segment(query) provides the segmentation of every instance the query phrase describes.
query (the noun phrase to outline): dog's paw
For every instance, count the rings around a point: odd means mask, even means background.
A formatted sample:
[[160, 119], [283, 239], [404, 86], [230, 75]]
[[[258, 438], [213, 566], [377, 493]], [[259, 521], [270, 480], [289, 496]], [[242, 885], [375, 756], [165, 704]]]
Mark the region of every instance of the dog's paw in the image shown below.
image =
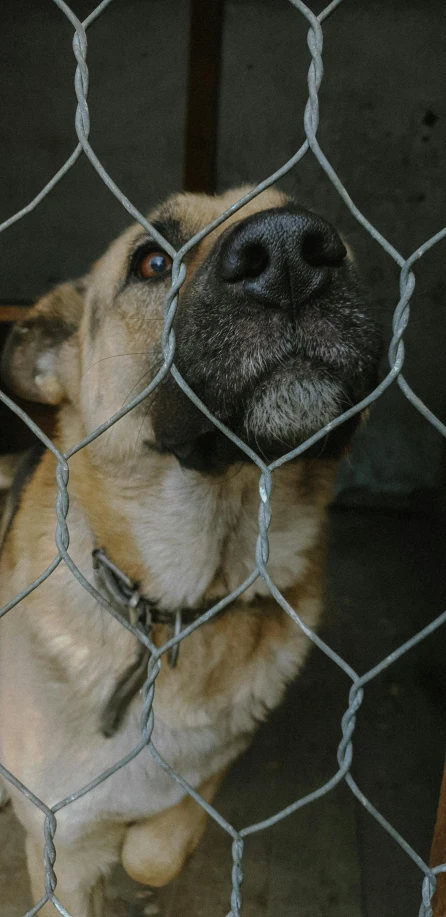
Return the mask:
[[0, 811], [4, 808], [8, 802], [10, 797], [9, 792], [5, 783], [0, 780]]

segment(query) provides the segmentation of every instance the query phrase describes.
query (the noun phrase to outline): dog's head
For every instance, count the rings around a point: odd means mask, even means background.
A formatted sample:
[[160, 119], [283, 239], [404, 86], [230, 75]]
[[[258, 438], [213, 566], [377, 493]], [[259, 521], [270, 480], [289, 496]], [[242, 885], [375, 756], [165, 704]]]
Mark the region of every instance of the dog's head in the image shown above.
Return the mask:
[[[261, 194], [209, 235], [186, 256], [187, 276], [180, 295], [174, 326], [176, 337], [175, 363], [189, 385], [215, 415], [257, 451], [269, 457], [290, 450], [360, 399], [374, 387], [380, 345], [376, 327], [365, 313], [364, 295], [348, 252], [332, 225], [275, 190]], [[52, 403], [65, 403], [80, 421], [80, 434], [89, 433], [144, 389], [162, 365], [161, 338], [164, 299], [171, 283], [171, 258], [136, 224], [115, 241], [82, 282], [61, 285], [39, 302], [12, 332], [3, 359], [3, 374], [13, 390], [25, 398]], [[183, 465], [214, 472], [240, 456], [168, 375], [155, 391], [91, 448], [100, 462], [140, 464], [154, 451], [174, 454]], [[176, 249], [237, 200], [244, 189], [218, 197], [183, 194], [173, 197], [149, 216], [151, 221]], [[326, 450], [345, 442], [350, 432], [343, 428], [325, 446]]]

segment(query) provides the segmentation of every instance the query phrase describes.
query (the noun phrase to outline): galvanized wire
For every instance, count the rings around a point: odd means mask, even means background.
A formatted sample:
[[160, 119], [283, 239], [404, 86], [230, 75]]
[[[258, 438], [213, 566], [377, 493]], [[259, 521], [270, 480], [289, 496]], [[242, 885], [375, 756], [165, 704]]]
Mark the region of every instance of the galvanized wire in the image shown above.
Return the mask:
[[[49, 808], [0, 763], [0, 774], [44, 814], [45, 895], [23, 917], [32, 917], [50, 900], [63, 917], [72, 917], [57, 898], [56, 847], [57, 813], [97, 787], [147, 748], [157, 763], [189, 794], [232, 839], [232, 887], [229, 917], [240, 917], [242, 911], [243, 851], [244, 838], [256, 832], [268, 829], [284, 818], [325, 795], [343, 780], [371, 815], [420, 869], [423, 876], [419, 917], [432, 917], [431, 901], [436, 887], [436, 875], [446, 871], [446, 864], [431, 868], [364, 795], [351, 775], [354, 729], [366, 685], [446, 622], [446, 611], [367, 672], [360, 675], [326, 643], [304, 623], [271, 580], [268, 570], [269, 541], [268, 532], [271, 520], [270, 498], [273, 472], [279, 467], [300, 455], [325, 435], [373, 403], [395, 382], [416, 410], [446, 438], [446, 427], [423, 403], [412, 390], [403, 376], [404, 348], [403, 335], [410, 318], [410, 301], [415, 287], [414, 264], [431, 248], [446, 236], [446, 227], [436, 233], [406, 259], [400, 254], [357, 207], [321, 149], [317, 137], [319, 118], [319, 90], [323, 76], [323, 21], [341, 5], [342, 0], [334, 0], [317, 16], [300, 0], [289, 0], [309, 24], [307, 41], [310, 54], [308, 77], [308, 99], [304, 114], [305, 142], [288, 161], [192, 238], [178, 251], [152, 226], [128, 199], [106, 171], [89, 143], [90, 120], [88, 104], [87, 29], [109, 5], [112, 0], [103, 0], [82, 24], [65, 0], [52, 0], [74, 28], [73, 49], [76, 61], [75, 88], [77, 103], [75, 122], [78, 144], [69, 158], [32, 201], [0, 225], [0, 231], [4, 231], [31, 212], [62, 179], [83, 152], [111, 192], [126, 210], [173, 258], [172, 284], [164, 304], [164, 322], [161, 340], [163, 363], [153, 380], [141, 393], [94, 431], [63, 454], [24, 411], [1, 391], [0, 400], [25, 422], [38, 439], [51, 451], [57, 460], [56, 547], [54, 559], [43, 572], [0, 611], [1, 618], [49, 577], [60, 563], [65, 563], [84, 589], [151, 651], [147, 677], [142, 693], [141, 737], [136, 747], [88, 783]], [[178, 294], [186, 276], [185, 255], [207, 235], [243, 206], [290, 171], [311, 150], [347, 207], [358, 222], [400, 268], [400, 295], [393, 315], [392, 334], [388, 352], [389, 372], [370, 395], [326, 425], [304, 443], [270, 464], [266, 463], [211, 413], [187, 384], [174, 364], [175, 342], [173, 323], [178, 303]], [[181, 389], [205, 416], [253, 461], [259, 469], [259, 499], [258, 534], [252, 573], [240, 586], [158, 649], [145, 634], [122, 617], [99, 591], [87, 581], [69, 554], [70, 536], [67, 520], [68, 509], [69, 458], [101, 435], [151, 394], [168, 373], [172, 374]], [[338, 747], [337, 768], [325, 784], [266, 819], [240, 829], [235, 828], [208, 803], [162, 757], [152, 742], [154, 684], [161, 667], [161, 657], [243, 593], [257, 578], [262, 578], [276, 601], [301, 630], [351, 681], [348, 707], [341, 721], [342, 736]]]

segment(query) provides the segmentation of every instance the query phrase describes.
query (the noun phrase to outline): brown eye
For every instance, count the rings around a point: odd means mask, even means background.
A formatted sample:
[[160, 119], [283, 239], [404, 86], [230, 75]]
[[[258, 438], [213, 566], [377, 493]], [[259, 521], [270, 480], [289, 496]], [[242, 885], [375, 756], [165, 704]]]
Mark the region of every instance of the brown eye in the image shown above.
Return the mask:
[[169, 271], [172, 265], [172, 259], [166, 253], [161, 250], [156, 250], [144, 253], [137, 262], [135, 268], [137, 276], [143, 280], [148, 280], [155, 279], [164, 275]]

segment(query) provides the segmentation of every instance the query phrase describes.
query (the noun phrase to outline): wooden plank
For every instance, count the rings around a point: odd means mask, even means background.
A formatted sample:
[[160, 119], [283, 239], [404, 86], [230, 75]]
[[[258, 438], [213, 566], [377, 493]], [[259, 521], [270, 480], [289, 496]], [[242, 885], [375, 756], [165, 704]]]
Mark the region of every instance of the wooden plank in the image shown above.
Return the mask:
[[[439, 801], [433, 842], [430, 861], [432, 866], [439, 865], [446, 862], [446, 765], [445, 767]], [[437, 876], [437, 889], [433, 901], [433, 913], [434, 917], [446, 917], [446, 872]]]
[[215, 189], [215, 158], [217, 138], [218, 112], [218, 95], [220, 64], [223, 0], [190, 0], [190, 22], [188, 84], [186, 114], [185, 163], [184, 186], [187, 191], [210, 193]]
[[0, 304], [0, 323], [12, 323], [22, 319], [26, 313], [26, 310], [30, 307], [27, 305], [10, 305], [6, 304], [4, 305]]

